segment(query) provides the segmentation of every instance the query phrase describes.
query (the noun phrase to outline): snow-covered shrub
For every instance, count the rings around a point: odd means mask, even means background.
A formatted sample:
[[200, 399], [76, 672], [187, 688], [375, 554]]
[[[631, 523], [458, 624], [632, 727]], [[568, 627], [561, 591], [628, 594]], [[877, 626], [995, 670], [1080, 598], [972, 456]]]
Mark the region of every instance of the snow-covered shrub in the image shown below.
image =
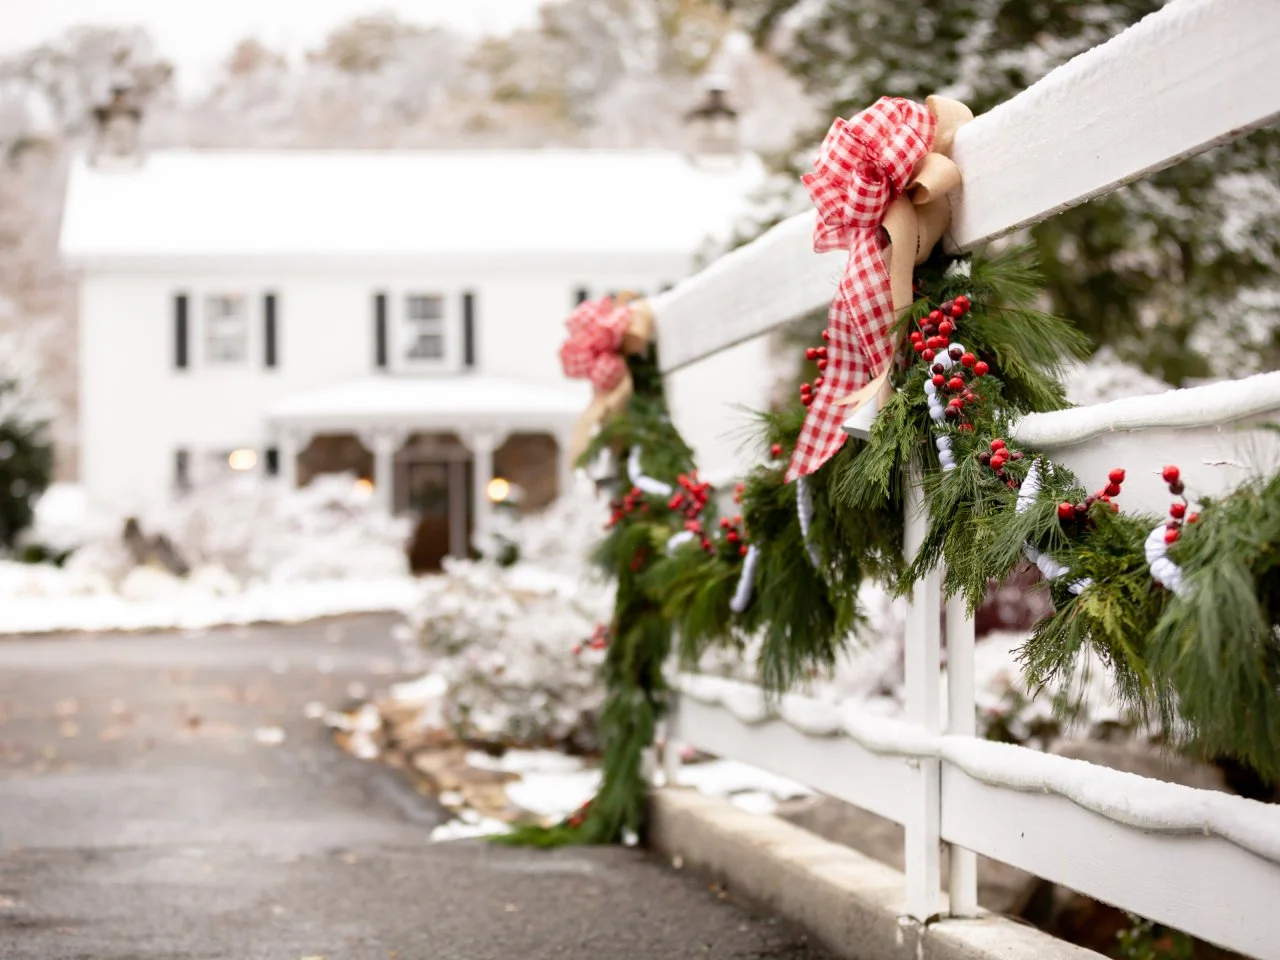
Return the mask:
[[[165, 535], [192, 570], [191, 578], [223, 595], [254, 582], [281, 584], [336, 579], [379, 579], [408, 574], [405, 544], [410, 531], [408, 520], [384, 516], [367, 491], [357, 488], [353, 477], [326, 475], [297, 490], [255, 477], [237, 477], [199, 489], [176, 501], [157, 504], [136, 518], [146, 536]], [[68, 490], [58, 490], [49, 508], [38, 511], [36, 532], [75, 550], [65, 566], [75, 575], [97, 574], [120, 584], [135, 565], [121, 537], [125, 517], [90, 509]]]
[[613, 587], [600, 581], [588, 561], [607, 515], [607, 507], [586, 483], [539, 514], [525, 518], [504, 517], [492, 532], [519, 547], [519, 561], [505, 568], [494, 561], [446, 560], [443, 574], [423, 579], [421, 601], [412, 616], [421, 664], [430, 679], [405, 689], [434, 691], [420, 706], [419, 723], [431, 727], [443, 726], [467, 738], [518, 744], [570, 743], [579, 748], [593, 747], [595, 718], [604, 692], [598, 669], [604, 652], [592, 649], [589, 642], [598, 624], [607, 622], [612, 612]]
[[599, 586], [578, 588], [520, 564], [505, 569], [491, 562], [449, 561], [442, 575], [425, 579], [421, 604], [415, 618], [424, 664], [441, 692], [440, 702], [429, 705], [441, 724], [466, 738], [527, 745], [569, 743], [582, 748], [594, 747], [594, 720], [604, 694], [598, 667], [603, 654], [591, 648], [588, 642], [598, 624], [608, 617], [613, 603], [609, 590]]

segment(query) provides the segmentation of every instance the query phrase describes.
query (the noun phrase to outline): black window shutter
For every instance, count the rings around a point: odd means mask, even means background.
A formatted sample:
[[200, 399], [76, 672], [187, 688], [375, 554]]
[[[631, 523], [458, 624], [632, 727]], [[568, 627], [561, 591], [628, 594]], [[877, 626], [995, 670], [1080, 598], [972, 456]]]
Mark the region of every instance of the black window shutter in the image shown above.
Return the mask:
[[174, 463], [175, 473], [175, 485], [178, 490], [185, 491], [189, 489], [190, 485], [189, 454], [185, 449], [175, 450], [175, 459]]
[[174, 298], [174, 358], [176, 368], [185, 370], [188, 366], [188, 307], [189, 299], [186, 294], [177, 294]]
[[279, 473], [279, 450], [275, 447], [270, 447], [265, 449], [265, 471], [268, 476], [277, 476]]
[[464, 293], [462, 298], [464, 362], [465, 368], [473, 368], [476, 364], [476, 296], [474, 292], [469, 291]]
[[278, 365], [277, 356], [277, 297], [275, 293], [266, 293], [263, 302], [265, 367], [274, 368]]
[[383, 293], [376, 293], [374, 300], [375, 330], [375, 362], [377, 367], [382, 368], [387, 367], [388, 357], [387, 302], [387, 295]]
[[584, 287], [582, 288], [578, 288], [575, 292], [575, 305], [579, 305], [589, 299], [589, 290]]

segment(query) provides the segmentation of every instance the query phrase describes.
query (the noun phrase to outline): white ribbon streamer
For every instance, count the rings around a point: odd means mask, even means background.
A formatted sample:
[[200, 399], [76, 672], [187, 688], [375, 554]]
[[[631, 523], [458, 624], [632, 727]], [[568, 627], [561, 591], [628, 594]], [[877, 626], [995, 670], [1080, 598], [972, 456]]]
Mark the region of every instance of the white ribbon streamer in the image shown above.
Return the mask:
[[[1024, 545], [1024, 556], [1038, 568], [1045, 579], [1053, 581], [1070, 573], [1069, 568], [1050, 556], [1048, 556], [1029, 543]], [[1017, 513], [1022, 514], [1030, 507], [1041, 489], [1040, 466], [1041, 461], [1037, 459], [1032, 464], [1020, 488], [1015, 508]], [[1068, 589], [1074, 595], [1079, 595], [1093, 583], [1090, 578], [1083, 578], [1070, 584]]]
[[686, 530], [682, 530], [672, 535], [668, 540], [666, 546], [667, 555], [672, 555], [682, 545], [695, 539], [697, 535], [690, 531]]
[[1177, 595], [1184, 596], [1186, 591], [1182, 569], [1167, 557], [1168, 545], [1165, 540], [1167, 527], [1162, 523], [1148, 535], [1144, 545], [1145, 555], [1153, 578]]
[[750, 603], [753, 596], [754, 584], [757, 569], [760, 558], [759, 548], [755, 545], [750, 545], [744, 561], [742, 571], [733, 596], [730, 602], [731, 612], [738, 613], [744, 612]]
[[628, 459], [628, 474], [633, 486], [648, 494], [662, 496], [669, 496], [673, 493], [674, 489], [671, 485], [643, 474], [640, 460], [642, 452], [639, 447], [632, 447]]
[[[937, 394], [937, 388], [930, 378], [925, 378], [924, 387], [928, 400], [931, 419], [938, 423], [945, 422], [945, 408]], [[947, 473], [956, 468], [950, 436], [940, 434], [935, 441], [943, 471]], [[929, 364], [930, 370], [935, 363], [943, 365], [944, 370], [950, 370], [955, 362], [950, 356], [948, 350], [944, 349]], [[964, 346], [957, 344], [963, 352]]]
[[810, 528], [813, 520], [814, 510], [811, 492], [803, 475], [796, 480], [797, 496], [797, 508], [802, 537], [812, 564], [816, 570], [821, 567], [821, 559], [815, 545], [810, 542]]

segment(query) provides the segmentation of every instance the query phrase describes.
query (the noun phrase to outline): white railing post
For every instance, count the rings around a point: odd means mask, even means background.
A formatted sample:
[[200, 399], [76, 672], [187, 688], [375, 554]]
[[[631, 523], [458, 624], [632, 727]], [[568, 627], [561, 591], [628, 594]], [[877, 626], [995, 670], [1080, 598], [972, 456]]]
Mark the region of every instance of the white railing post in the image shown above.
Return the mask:
[[[922, 923], [940, 914], [941, 873], [940, 866], [940, 759], [920, 757], [906, 761], [915, 769], [914, 786], [909, 792], [904, 820], [905, 834], [906, 915]], [[907, 719], [931, 736], [941, 735], [941, 596], [939, 572], [935, 569], [924, 576], [914, 587], [906, 624], [904, 664]], [[919, 470], [913, 468], [909, 477], [905, 508], [905, 544], [908, 560], [914, 557], [922, 544], [928, 521]]]
[[664, 787], [677, 787], [681, 763], [681, 755], [680, 748], [675, 739], [678, 733], [680, 700], [681, 695], [678, 689], [674, 689], [669, 692], [667, 702], [667, 712], [662, 722], [663, 744], [661, 758], [661, 768], [663, 773]]
[[[974, 660], [975, 627], [973, 619], [969, 616], [964, 595], [956, 595], [945, 604], [948, 688], [947, 693], [948, 710], [947, 731], [949, 735], [971, 737], [976, 735], [975, 677]], [[972, 917], [978, 914], [977, 889], [977, 858], [974, 852], [952, 844], [949, 848], [949, 912], [953, 917]], [[941, 796], [941, 803], [946, 803], [946, 796]]]

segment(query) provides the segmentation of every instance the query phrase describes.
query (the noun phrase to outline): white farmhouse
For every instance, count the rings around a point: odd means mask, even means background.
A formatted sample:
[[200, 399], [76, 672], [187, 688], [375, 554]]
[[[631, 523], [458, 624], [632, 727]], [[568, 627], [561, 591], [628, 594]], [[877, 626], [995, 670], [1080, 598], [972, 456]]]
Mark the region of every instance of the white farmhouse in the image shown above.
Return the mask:
[[300, 485], [319, 472], [354, 471], [389, 510], [414, 510], [421, 518], [415, 562], [428, 568], [446, 553], [462, 554], [495, 499], [516, 488], [534, 508], [553, 499], [569, 472], [565, 438], [590, 397], [587, 384], [565, 379], [557, 361], [566, 316], [581, 299], [624, 290], [653, 294], [690, 274], [709, 236], [726, 234], [762, 175], [754, 157], [727, 164], [698, 163], [677, 152], [597, 151], [136, 152], [136, 111], [100, 110], [100, 147], [70, 175], [60, 247], [79, 280], [80, 366], [80, 478], [92, 500], [120, 507], [162, 498], [230, 471], [261, 471]]

